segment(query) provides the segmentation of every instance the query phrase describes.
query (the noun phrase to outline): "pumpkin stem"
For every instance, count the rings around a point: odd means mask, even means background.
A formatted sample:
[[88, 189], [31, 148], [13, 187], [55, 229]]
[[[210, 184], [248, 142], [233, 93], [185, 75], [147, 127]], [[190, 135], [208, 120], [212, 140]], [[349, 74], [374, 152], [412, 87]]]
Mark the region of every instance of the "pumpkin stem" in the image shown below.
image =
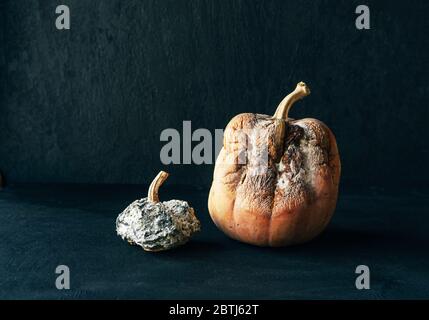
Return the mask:
[[299, 82], [296, 87], [295, 90], [285, 97], [281, 102], [277, 108], [275, 113], [273, 117], [277, 119], [282, 119], [287, 120], [288, 118], [288, 113], [293, 104], [297, 101], [306, 96], [310, 94], [310, 90], [304, 82]]
[[148, 193], [148, 197], [149, 201], [156, 203], [160, 202], [159, 198], [158, 193], [160, 187], [165, 181], [168, 177], [170, 175], [166, 172], [162, 171], [160, 171], [153, 181], [149, 187]]

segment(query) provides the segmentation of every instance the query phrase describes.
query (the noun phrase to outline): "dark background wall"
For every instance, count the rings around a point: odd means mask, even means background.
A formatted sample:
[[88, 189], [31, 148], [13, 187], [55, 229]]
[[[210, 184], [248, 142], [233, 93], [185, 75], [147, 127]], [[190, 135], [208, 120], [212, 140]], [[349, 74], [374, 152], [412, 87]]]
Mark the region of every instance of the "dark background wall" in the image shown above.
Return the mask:
[[[279, 101], [302, 79], [312, 88], [312, 95], [296, 105], [291, 114], [292, 118], [313, 117], [324, 121], [336, 134], [343, 162], [343, 185], [351, 184], [380, 186], [426, 184], [429, 178], [428, 107], [428, 1], [364, 1], [371, 9], [371, 31], [358, 31], [355, 27], [355, 8], [363, 1], [203, 0], [65, 0], [13, 1], [1, 1], [0, 60], [1, 76], [0, 127], [0, 168], [9, 182], [146, 183], [163, 167], [172, 173], [170, 183], [186, 183], [208, 187], [214, 165], [186, 165], [162, 167], [158, 154], [164, 143], [159, 140], [160, 131], [168, 127], [181, 129], [183, 120], [192, 120], [192, 128], [223, 128], [231, 117], [240, 112], [273, 113]], [[55, 7], [60, 4], [69, 5], [71, 12], [71, 31], [58, 31], [55, 27]]]

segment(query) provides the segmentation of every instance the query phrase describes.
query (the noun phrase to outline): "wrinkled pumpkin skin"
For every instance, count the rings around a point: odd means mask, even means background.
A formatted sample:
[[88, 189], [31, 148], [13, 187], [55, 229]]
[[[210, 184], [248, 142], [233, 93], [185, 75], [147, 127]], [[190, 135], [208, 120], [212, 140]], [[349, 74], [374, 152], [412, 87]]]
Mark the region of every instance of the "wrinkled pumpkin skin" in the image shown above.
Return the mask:
[[[246, 113], [235, 116], [226, 127], [223, 146], [216, 162], [208, 203], [210, 215], [217, 227], [230, 237], [253, 245], [278, 247], [302, 243], [312, 239], [322, 232], [332, 217], [337, 201], [340, 172], [340, 160], [335, 137], [329, 128], [319, 120], [309, 118], [300, 120], [286, 119], [276, 119], [271, 116]], [[249, 150], [268, 148], [268, 161], [265, 172], [259, 173], [253, 170], [258, 160]], [[267, 135], [262, 139], [251, 140], [246, 145], [237, 140], [237, 135], [242, 131], [251, 132], [264, 129]], [[283, 125], [284, 134], [279, 145], [276, 132]], [[239, 155], [244, 153], [246, 158], [245, 163], [238, 161]]]

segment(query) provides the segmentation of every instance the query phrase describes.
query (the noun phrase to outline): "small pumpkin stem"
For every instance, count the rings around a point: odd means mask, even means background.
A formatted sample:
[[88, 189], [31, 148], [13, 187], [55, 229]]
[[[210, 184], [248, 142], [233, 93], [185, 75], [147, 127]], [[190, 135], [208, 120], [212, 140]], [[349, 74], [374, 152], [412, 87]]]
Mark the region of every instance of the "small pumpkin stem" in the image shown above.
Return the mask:
[[170, 175], [166, 172], [162, 171], [160, 171], [153, 181], [149, 187], [148, 193], [148, 197], [149, 201], [156, 203], [160, 202], [159, 198], [158, 193], [160, 187], [165, 181], [168, 177]]
[[306, 96], [310, 94], [310, 90], [304, 82], [299, 82], [301, 83], [298, 83], [294, 91], [292, 92], [283, 99], [277, 108], [275, 113], [273, 117], [277, 119], [282, 119], [287, 120], [288, 118], [288, 113], [293, 104], [297, 101]]

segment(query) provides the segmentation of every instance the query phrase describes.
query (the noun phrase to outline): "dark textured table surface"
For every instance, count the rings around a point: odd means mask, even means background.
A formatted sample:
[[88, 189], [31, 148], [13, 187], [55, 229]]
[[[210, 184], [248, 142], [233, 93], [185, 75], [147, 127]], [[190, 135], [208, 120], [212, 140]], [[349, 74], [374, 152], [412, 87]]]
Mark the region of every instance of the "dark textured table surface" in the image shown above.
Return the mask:
[[[145, 186], [56, 185], [52, 186], [28, 185], [6, 187], [0, 194], [0, 298], [31, 298], [75, 299], [84, 298], [205, 299], [209, 298], [278, 299], [338, 299], [429, 298], [429, 258], [428, 253], [429, 191], [388, 192], [371, 189], [342, 191], [335, 216], [328, 228], [320, 237], [305, 245], [279, 249], [261, 248], [245, 245], [229, 239], [216, 229], [211, 221], [206, 208], [207, 190], [193, 190], [168, 186], [162, 188], [161, 199], [179, 198], [188, 200], [193, 206], [202, 222], [202, 231], [186, 245], [176, 250], [160, 253], [148, 253], [121, 240], [115, 233], [115, 218], [132, 200], [145, 196]], [[371, 272], [371, 290], [357, 290], [355, 286], [355, 267], [361, 264], [368, 265]], [[70, 267], [71, 290], [57, 290], [55, 286], [55, 268], [62, 263]]]

